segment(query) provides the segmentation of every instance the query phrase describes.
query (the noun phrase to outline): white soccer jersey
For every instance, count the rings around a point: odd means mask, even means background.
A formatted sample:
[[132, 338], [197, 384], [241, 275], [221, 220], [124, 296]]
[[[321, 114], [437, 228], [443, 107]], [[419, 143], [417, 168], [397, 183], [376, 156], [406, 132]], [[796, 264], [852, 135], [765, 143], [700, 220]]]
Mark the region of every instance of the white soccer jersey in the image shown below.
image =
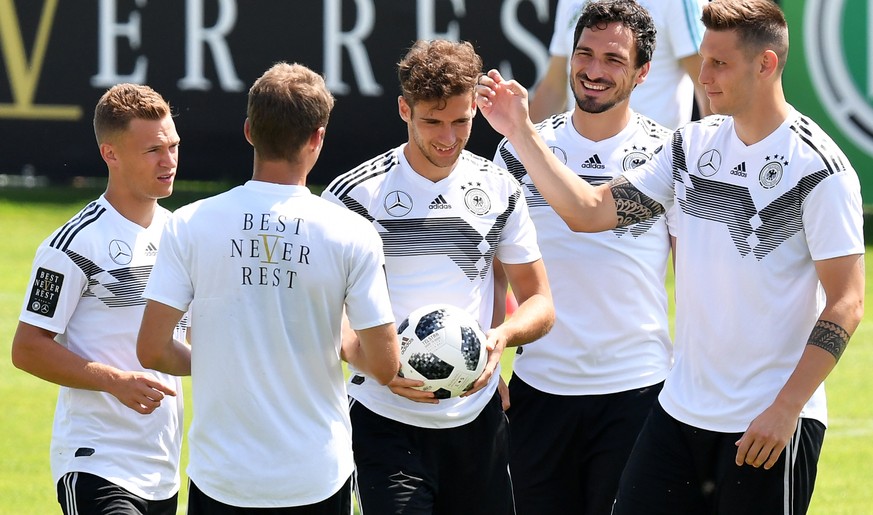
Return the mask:
[[[825, 302], [813, 261], [864, 253], [859, 179], [845, 156], [815, 123], [792, 109], [784, 123], [762, 141], [747, 146], [737, 138], [732, 117], [713, 116], [690, 124], [674, 134], [672, 148], [667, 146], [644, 166], [628, 172], [625, 176], [643, 193], [666, 206], [677, 206], [671, 228], [677, 239], [676, 264], [676, 360], [659, 399], [665, 410], [680, 421], [712, 431], [741, 432], [772, 402], [796, 366]], [[823, 384], [803, 409], [802, 416], [827, 422]]]
[[[667, 314], [667, 300], [664, 284], [670, 244], [664, 215], [632, 226], [594, 234], [574, 233], [547, 203], [534, 185], [510, 144], [504, 139], [498, 147], [494, 162], [506, 167], [522, 184], [548, 272], [556, 314], [555, 325], [546, 336], [522, 348], [514, 362], [514, 373], [538, 390], [559, 395], [598, 395], [641, 388], [664, 381], [671, 362], [671, 347]], [[570, 112], [548, 118], [536, 127], [540, 136], [559, 159], [582, 178], [594, 185], [602, 184], [650, 159], [655, 149], [664, 143], [670, 132], [635, 112], [626, 128], [611, 138], [596, 143], [583, 137], [574, 128]]]
[[[128, 371], [145, 371], [136, 356], [136, 341], [145, 303], [142, 293], [155, 260], [163, 228], [170, 213], [159, 206], [149, 228], [144, 228], [123, 217], [102, 196], [82, 210], [41, 244], [34, 260], [31, 283], [20, 317], [21, 321], [58, 334], [56, 341], [81, 357]], [[51, 442], [51, 469], [55, 483], [67, 472], [79, 471], [97, 475], [145, 499], [160, 500], [169, 498], [178, 491], [180, 480], [178, 468], [182, 425], [182, 391], [180, 378], [149, 370], [160, 381], [176, 390], [177, 397], [166, 396], [154, 413], [142, 415], [125, 406], [109, 393], [60, 386]], [[184, 333], [177, 330], [176, 338], [184, 338]]]
[[[702, 41], [704, 27], [701, 20], [702, 10], [708, 0], [638, 0], [640, 4], [648, 10], [657, 29], [656, 42], [649, 73], [644, 83], [636, 87], [630, 98], [631, 108], [673, 130], [691, 120], [694, 98], [694, 83], [680, 63], [680, 59], [696, 54]], [[577, 20], [582, 9], [588, 0], [559, 0], [556, 10], [555, 29], [549, 48], [550, 54], [571, 58], [575, 42], [573, 38]], [[575, 103], [571, 92], [569, 93], [569, 110]]]
[[393, 322], [385, 283], [381, 242], [370, 223], [311, 194], [306, 187], [250, 181], [223, 194], [178, 209], [168, 223], [158, 260], [144, 296], [181, 310], [192, 309], [192, 376], [194, 415], [189, 433], [190, 461], [187, 474], [206, 495], [225, 504], [244, 507], [281, 507], [311, 504], [326, 499], [338, 491], [352, 473], [351, 428], [340, 353], [340, 331], [344, 303], [353, 329], [364, 329]]
[[[347, 207], [373, 223], [384, 241], [389, 291], [395, 316], [399, 323], [414, 309], [428, 304], [445, 303], [460, 307], [474, 316], [485, 330], [490, 327], [494, 301], [492, 261], [495, 256], [506, 264], [532, 263], [540, 258], [535, 231], [518, 184], [507, 172], [485, 159], [464, 151], [449, 177], [435, 183], [414, 172], [403, 154], [404, 144], [379, 156], [336, 178], [323, 193], [323, 197]], [[475, 419], [497, 389], [499, 368], [487, 387], [470, 396], [440, 400], [439, 404], [418, 403], [395, 394], [371, 379], [358, 383], [353, 376], [348, 393], [376, 414], [415, 426], [433, 428], [457, 427]]]

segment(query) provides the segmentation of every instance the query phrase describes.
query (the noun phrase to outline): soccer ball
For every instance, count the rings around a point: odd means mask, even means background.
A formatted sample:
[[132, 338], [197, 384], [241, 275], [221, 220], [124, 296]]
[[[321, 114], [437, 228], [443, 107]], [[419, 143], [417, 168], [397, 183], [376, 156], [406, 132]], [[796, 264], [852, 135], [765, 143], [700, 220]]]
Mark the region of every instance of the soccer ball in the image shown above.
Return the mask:
[[450, 305], [439, 304], [421, 307], [413, 311], [398, 327], [401, 349], [401, 376], [424, 381], [424, 385], [416, 389], [434, 392], [437, 399], [444, 399], [457, 396], [469, 390], [484, 370], [487, 360], [486, 338], [477, 321], [465, 311]]

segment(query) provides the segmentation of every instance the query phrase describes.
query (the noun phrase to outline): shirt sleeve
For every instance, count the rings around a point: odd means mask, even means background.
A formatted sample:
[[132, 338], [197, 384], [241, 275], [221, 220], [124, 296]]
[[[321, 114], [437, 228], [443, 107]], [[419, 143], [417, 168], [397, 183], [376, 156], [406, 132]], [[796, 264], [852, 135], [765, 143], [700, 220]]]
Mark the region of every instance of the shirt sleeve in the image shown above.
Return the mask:
[[19, 320], [34, 326], [59, 334], [64, 332], [87, 286], [88, 279], [82, 270], [64, 252], [44, 244], [38, 248], [33, 264], [28, 288]]
[[863, 254], [865, 250], [863, 236], [863, 214], [860, 187], [857, 175], [853, 170], [849, 169], [840, 173], [829, 176], [815, 186], [804, 201], [802, 215], [803, 225], [811, 257], [815, 261], [855, 254]]
[[395, 321], [388, 292], [382, 241], [372, 224], [362, 218], [355, 228], [356, 233], [360, 235], [359, 240], [349, 262], [350, 270], [345, 303], [346, 311], [351, 327], [356, 330], [374, 327]]
[[658, 32], [657, 39], [659, 44], [663, 42], [669, 45], [671, 55], [677, 60], [697, 53], [702, 41], [702, 36], [705, 29], [701, 20], [703, 7], [709, 0], [674, 0], [672, 9], [666, 10], [670, 18], [657, 27]]
[[145, 298], [156, 301], [182, 311], [187, 311], [193, 298], [193, 283], [184, 248], [185, 244], [184, 237], [186, 227], [177, 212], [168, 222], [162, 234], [157, 258], [143, 295]]
[[570, 55], [573, 45], [573, 36], [577, 19], [585, 2], [581, 2], [578, 0], [558, 0], [555, 12], [555, 20], [552, 38], [550, 42], [549, 51], [552, 56], [566, 57]]

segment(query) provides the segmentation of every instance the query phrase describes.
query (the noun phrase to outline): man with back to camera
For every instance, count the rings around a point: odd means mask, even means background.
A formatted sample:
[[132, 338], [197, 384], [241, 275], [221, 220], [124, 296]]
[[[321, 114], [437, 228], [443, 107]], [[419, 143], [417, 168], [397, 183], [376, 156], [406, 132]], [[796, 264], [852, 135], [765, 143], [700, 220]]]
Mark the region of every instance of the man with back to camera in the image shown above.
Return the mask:
[[[672, 363], [665, 283], [670, 247], [666, 213], [629, 227], [593, 234], [574, 233], [543, 199], [507, 139], [499, 144], [494, 161], [506, 167], [523, 185], [544, 261], [548, 266], [557, 319], [552, 330], [535, 344], [518, 348], [509, 385], [511, 407], [507, 412], [512, 432], [510, 462], [518, 515], [555, 513], [610, 514], [623, 467]], [[650, 159], [655, 149], [662, 145], [671, 132], [630, 108], [630, 98], [637, 93], [635, 87], [647, 80], [655, 39], [653, 20], [645, 9], [632, 0], [607, 0], [587, 3], [578, 20], [571, 66], [576, 105], [573, 111], [556, 115], [537, 125], [538, 136], [576, 174], [593, 185], [604, 183]]]
[[[51, 469], [63, 513], [175, 515], [180, 484], [179, 465], [182, 425], [182, 392], [179, 378], [143, 368], [136, 356], [136, 336], [145, 303], [142, 294], [158, 250], [163, 227], [170, 214], [156, 202], [172, 193], [178, 160], [179, 139], [168, 103], [154, 90], [145, 85], [119, 84], [106, 91], [96, 105], [93, 125], [100, 152], [109, 172], [105, 194], [85, 207], [41, 244], [33, 262], [32, 287], [22, 310], [11, 349], [14, 366], [60, 386], [51, 440]], [[171, 335], [184, 341], [187, 320], [171, 326]]]
[[[191, 372], [195, 413], [189, 433], [190, 454], [188, 514], [248, 514], [270, 509], [270, 513], [348, 515], [351, 511], [351, 477], [353, 466], [350, 424], [341, 358], [369, 374], [375, 382], [388, 383], [399, 369], [399, 349], [385, 281], [381, 241], [370, 223], [309, 193], [305, 179], [320, 155], [333, 99], [320, 75], [299, 64], [277, 63], [256, 80], [249, 92], [244, 134], [255, 150], [252, 180], [225, 193], [179, 208], [167, 224], [159, 258], [145, 293], [148, 300], [137, 345], [140, 359], [157, 369], [179, 374]], [[171, 328], [188, 307], [195, 321], [190, 349], [170, 339]], [[341, 339], [344, 307], [358, 340]]]
[[492, 265], [500, 258], [520, 305], [511, 318], [487, 332], [489, 353], [485, 371], [465, 396], [443, 399], [412, 388], [423, 383], [398, 377], [386, 387], [375, 382], [363, 371], [353, 371], [349, 386], [356, 466], [357, 494], [363, 514], [409, 513], [455, 514], [464, 513], [512, 514], [514, 510], [508, 464], [508, 426], [497, 391], [500, 358], [503, 348], [533, 341], [549, 331], [554, 315], [546, 274], [536, 243], [536, 237], [519, 184], [503, 169], [464, 150], [476, 112], [473, 91], [483, 63], [469, 42], [417, 41], [397, 66], [402, 95], [398, 99], [399, 115], [407, 124], [409, 141], [366, 162], [333, 180], [322, 195], [362, 215], [378, 229], [385, 245], [387, 280], [395, 317], [400, 321], [419, 306], [438, 303], [452, 304], [470, 313], [485, 330], [491, 326], [495, 292]]
[[513, 81], [505, 81], [493, 70], [477, 90], [479, 107], [492, 125], [512, 142], [541, 193], [574, 231], [598, 231], [645, 220], [664, 208], [675, 207], [676, 265], [676, 361], [622, 474], [614, 514], [685, 513], [806, 513], [811, 498], [827, 417], [823, 382], [840, 358], [864, 311], [864, 272], [861, 198], [858, 177], [841, 151], [817, 125], [785, 101], [781, 78], [788, 51], [788, 28], [780, 8], [768, 0], [715, 0], [704, 7], [701, 77], [714, 111], [722, 115], [685, 125], [651, 161], [603, 186], [592, 187], [567, 170], [537, 137], [526, 113], [526, 91]]

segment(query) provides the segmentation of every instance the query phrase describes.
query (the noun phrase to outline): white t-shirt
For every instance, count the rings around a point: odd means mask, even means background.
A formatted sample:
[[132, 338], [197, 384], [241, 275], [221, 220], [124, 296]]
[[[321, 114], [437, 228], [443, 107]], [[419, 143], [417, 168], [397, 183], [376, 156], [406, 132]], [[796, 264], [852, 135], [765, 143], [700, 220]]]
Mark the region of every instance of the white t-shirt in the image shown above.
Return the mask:
[[[640, 191], [667, 207], [677, 205], [670, 229], [677, 238], [676, 261], [676, 353], [674, 366], [659, 399], [665, 410], [680, 421], [704, 429], [723, 432], [744, 432], [752, 420], [770, 405], [798, 363], [812, 329], [824, 305], [824, 295], [815, 268], [815, 261], [864, 253], [860, 188], [856, 172], [831, 139], [811, 120], [792, 109], [784, 123], [762, 141], [748, 146], [739, 140], [731, 117], [712, 116], [676, 131], [673, 142], [647, 164], [624, 174]], [[823, 384], [804, 407], [801, 416], [827, 422]]]
[[311, 504], [326, 499], [338, 491], [352, 473], [351, 429], [340, 352], [340, 332], [344, 304], [353, 329], [370, 328], [393, 321], [385, 283], [380, 239], [368, 222], [311, 194], [306, 187], [251, 181], [222, 194], [178, 209], [168, 223], [157, 262], [144, 296], [180, 310], [192, 309], [192, 377], [194, 412], [189, 434], [190, 456], [189, 477], [208, 496], [226, 504], [243, 507], [281, 507]]
[[[156, 257], [162, 231], [170, 212], [158, 207], [150, 227], [144, 228], [123, 217], [102, 197], [89, 204], [42, 243], [36, 253], [27, 296], [19, 319], [23, 322], [58, 334], [56, 341], [81, 357], [128, 371], [145, 371], [136, 356], [136, 341], [145, 303], [142, 293]], [[66, 473], [77, 471], [99, 476], [145, 499], [162, 500], [173, 496], [180, 487], [179, 464], [183, 407], [181, 382], [177, 377], [149, 370], [161, 382], [177, 391], [177, 397], [166, 396], [154, 413], [143, 415], [125, 406], [109, 393], [60, 386], [51, 442], [51, 469], [55, 484]], [[184, 327], [177, 329], [176, 338], [184, 339]]]
[[[637, 0], [650, 13], [657, 31], [655, 49], [652, 57], [650, 70], [645, 82], [635, 88], [630, 98], [631, 108], [670, 129], [675, 129], [691, 120], [694, 98], [694, 83], [678, 60], [697, 53], [701, 44], [704, 28], [701, 19], [703, 7], [708, 0]], [[575, 42], [573, 38], [577, 20], [587, 0], [559, 0], [556, 8], [554, 33], [549, 48], [550, 54], [568, 58], [568, 68]], [[570, 91], [568, 108], [572, 109], [575, 102]]]
[[[538, 390], [557, 395], [598, 395], [643, 388], [663, 381], [671, 364], [671, 348], [664, 281], [671, 246], [664, 215], [624, 228], [590, 234], [573, 232], [547, 203], [534, 185], [510, 144], [504, 139], [498, 147], [494, 162], [508, 169], [522, 184], [548, 272], [556, 314], [555, 325], [545, 337], [523, 347], [514, 362], [514, 373]], [[596, 142], [583, 138], [574, 127], [569, 112], [546, 119], [537, 128], [539, 135], [565, 165], [593, 185], [602, 184], [648, 160], [670, 134], [666, 129], [635, 113], [626, 127], [612, 138]]]
[[[394, 314], [399, 323], [414, 309], [428, 304], [445, 303], [464, 309], [477, 319], [484, 330], [490, 327], [494, 301], [492, 261], [495, 255], [505, 264], [531, 263], [541, 258], [536, 242], [536, 234], [518, 183], [506, 171], [487, 160], [464, 150], [449, 177], [435, 183], [414, 172], [403, 154], [404, 145], [387, 152], [336, 178], [323, 193], [323, 197], [359, 213], [376, 227], [384, 242], [388, 283]], [[418, 403], [395, 394], [371, 379], [349, 384], [349, 395], [377, 414], [410, 425], [429, 428], [457, 427], [474, 420], [496, 391], [499, 369], [485, 388], [470, 396], [440, 400], [439, 404]]]

